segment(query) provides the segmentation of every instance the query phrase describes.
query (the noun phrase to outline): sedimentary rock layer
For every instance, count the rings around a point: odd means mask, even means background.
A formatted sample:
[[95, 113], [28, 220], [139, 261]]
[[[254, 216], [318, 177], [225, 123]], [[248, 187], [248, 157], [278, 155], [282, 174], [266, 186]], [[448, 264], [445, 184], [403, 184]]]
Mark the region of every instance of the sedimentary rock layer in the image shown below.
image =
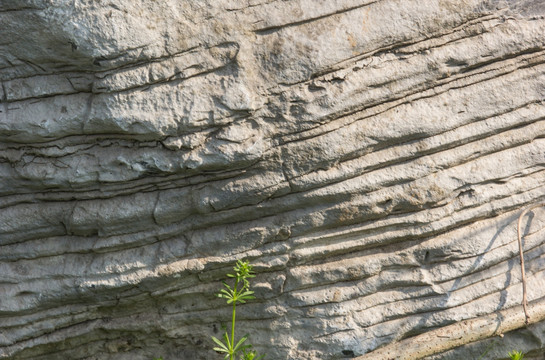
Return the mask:
[[[541, 1], [428, 0], [152, 1], [7, 0], [0, 7], [0, 358], [19, 359], [216, 359], [210, 338], [228, 321], [230, 308], [213, 296], [236, 259], [250, 259], [258, 272], [253, 287], [258, 299], [239, 308], [239, 326], [251, 334], [251, 342], [271, 359], [337, 359], [354, 357], [415, 334], [517, 305], [522, 298], [515, 222], [522, 208], [545, 199], [545, 3]], [[536, 210], [524, 218], [524, 242], [529, 301], [545, 297], [545, 211]], [[537, 356], [544, 353], [544, 325], [512, 334], [521, 350]], [[481, 342], [438, 357], [463, 358], [483, 351], [489, 343]], [[514, 344], [507, 341], [494, 347], [499, 354]]]

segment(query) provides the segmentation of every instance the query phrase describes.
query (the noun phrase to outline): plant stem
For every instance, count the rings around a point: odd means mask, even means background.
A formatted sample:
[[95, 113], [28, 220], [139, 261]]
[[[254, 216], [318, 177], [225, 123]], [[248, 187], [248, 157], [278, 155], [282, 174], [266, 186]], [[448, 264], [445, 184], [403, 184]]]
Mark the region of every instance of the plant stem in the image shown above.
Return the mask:
[[[233, 350], [235, 345], [235, 329], [236, 309], [236, 298], [233, 302], [232, 319], [231, 341], [231, 345], [232, 349], [230, 350]], [[237, 294], [238, 280], [238, 278], [236, 282], [235, 281], [234, 294]], [[234, 360], [234, 352], [232, 351], [230, 355], [230, 360]]]
[[[355, 358], [357, 360], [392, 359], [407, 360], [417, 360], [453, 349], [459, 346], [502, 334], [526, 326], [526, 318], [522, 311], [522, 306], [518, 305], [510, 308], [479, 317], [458, 322], [419, 335], [386, 345], [362, 356]], [[530, 317], [530, 324], [545, 321], [545, 297], [533, 301], [528, 304], [528, 310]]]
[[528, 325], [530, 322], [530, 317], [528, 311], [528, 306], [527, 293], [525, 272], [524, 255], [523, 251], [522, 236], [521, 226], [522, 220], [525, 214], [541, 206], [545, 206], [545, 202], [541, 202], [533, 205], [523, 211], [518, 218], [517, 229], [518, 240], [520, 261], [521, 267], [521, 280], [523, 289], [522, 304], [526, 319], [525, 323]]

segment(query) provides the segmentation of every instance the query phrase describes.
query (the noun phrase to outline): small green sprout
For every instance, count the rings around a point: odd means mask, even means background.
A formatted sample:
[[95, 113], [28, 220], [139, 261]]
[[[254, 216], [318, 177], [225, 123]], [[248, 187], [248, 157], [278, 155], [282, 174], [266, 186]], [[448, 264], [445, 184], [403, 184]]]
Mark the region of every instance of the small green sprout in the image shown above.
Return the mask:
[[511, 351], [513, 352], [509, 352], [508, 354], [511, 360], [523, 360], [524, 358], [524, 354], [522, 352], [518, 351]]

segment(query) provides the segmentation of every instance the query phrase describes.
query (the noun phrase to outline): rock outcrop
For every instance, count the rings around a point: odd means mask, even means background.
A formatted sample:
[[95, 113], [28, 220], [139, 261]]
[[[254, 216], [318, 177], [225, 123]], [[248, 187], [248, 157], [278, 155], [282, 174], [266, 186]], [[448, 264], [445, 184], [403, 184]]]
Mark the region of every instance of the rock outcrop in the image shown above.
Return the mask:
[[[210, 339], [229, 318], [229, 308], [213, 296], [236, 259], [250, 259], [258, 272], [254, 287], [258, 299], [239, 308], [240, 326], [251, 333], [252, 343], [271, 359], [338, 359], [355, 357], [404, 338], [520, 304], [522, 298], [516, 222], [522, 208], [545, 199], [545, 2], [472, 0], [246, 0], [168, 1], [138, 0], [2, 0], [0, 12], [0, 358], [11, 359], [216, 359]], [[545, 211], [536, 210], [524, 219], [524, 242], [529, 301], [545, 298]], [[545, 324], [538, 323], [506, 335], [489, 354], [499, 357], [516, 348], [538, 358], [545, 350]], [[434, 359], [477, 358], [495, 339], [489, 339], [436, 355]]]

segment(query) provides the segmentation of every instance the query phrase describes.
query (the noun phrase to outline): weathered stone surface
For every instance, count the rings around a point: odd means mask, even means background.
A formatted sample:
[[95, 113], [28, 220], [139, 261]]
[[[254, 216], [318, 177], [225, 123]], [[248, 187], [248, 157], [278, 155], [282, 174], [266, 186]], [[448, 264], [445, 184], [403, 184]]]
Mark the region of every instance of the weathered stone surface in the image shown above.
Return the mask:
[[[414, 334], [517, 305], [522, 298], [515, 223], [521, 208], [545, 198], [545, 1], [429, 0], [151, 1], [3, 0], [0, 9], [0, 359], [42, 359], [214, 359], [210, 336], [216, 334], [230, 313], [213, 295], [236, 259], [251, 259], [259, 273], [254, 287], [259, 299], [240, 308], [240, 325], [251, 332], [252, 342], [271, 359], [336, 359], [353, 357]], [[529, 300], [545, 298], [545, 211], [536, 210], [524, 220]], [[511, 334], [494, 350], [497, 357], [518, 346], [538, 358], [545, 352], [543, 323]], [[432, 358], [437, 359], [474, 358], [488, 347], [486, 340]]]

